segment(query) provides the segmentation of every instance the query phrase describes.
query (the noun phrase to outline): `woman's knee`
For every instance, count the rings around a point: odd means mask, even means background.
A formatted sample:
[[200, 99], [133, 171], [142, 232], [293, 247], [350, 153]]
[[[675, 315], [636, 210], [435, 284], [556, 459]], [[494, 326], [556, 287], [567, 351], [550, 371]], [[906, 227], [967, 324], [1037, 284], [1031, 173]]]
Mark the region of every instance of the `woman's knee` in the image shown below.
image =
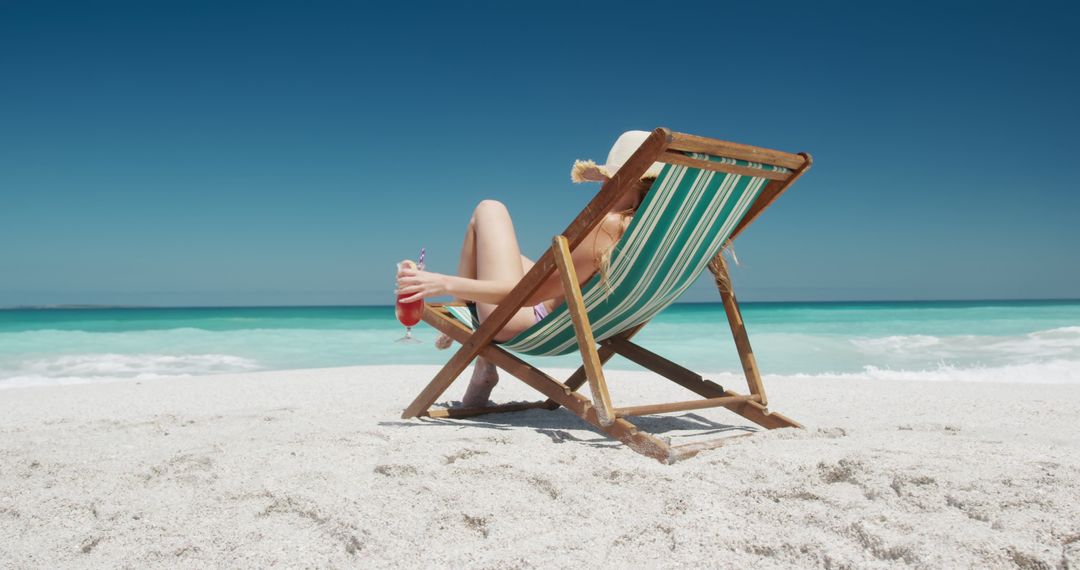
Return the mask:
[[481, 218], [495, 216], [502, 216], [509, 217], [509, 212], [505, 205], [500, 201], [491, 199], [486, 199], [479, 202], [475, 208], [472, 216], [471, 223], [475, 224], [476, 220]]
[[492, 199], [486, 199], [479, 202], [473, 212], [479, 213], [484, 212], [506, 212], [508, 211], [505, 205], [500, 201]]

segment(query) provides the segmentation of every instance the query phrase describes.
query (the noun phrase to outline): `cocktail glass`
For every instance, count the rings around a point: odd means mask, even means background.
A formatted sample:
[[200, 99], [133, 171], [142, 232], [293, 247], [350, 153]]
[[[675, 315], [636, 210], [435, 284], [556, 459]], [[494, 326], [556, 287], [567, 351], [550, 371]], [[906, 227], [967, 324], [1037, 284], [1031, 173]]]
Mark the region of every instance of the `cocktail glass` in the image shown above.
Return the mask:
[[[412, 336], [411, 329], [414, 326], [421, 320], [424, 306], [424, 301], [421, 299], [406, 303], [401, 300], [413, 294], [397, 294], [395, 310], [396, 316], [400, 323], [406, 327], [406, 331], [404, 336], [396, 341], [400, 343], [413, 344], [420, 343], [421, 341]], [[403, 267], [405, 262], [397, 264], [399, 272]]]

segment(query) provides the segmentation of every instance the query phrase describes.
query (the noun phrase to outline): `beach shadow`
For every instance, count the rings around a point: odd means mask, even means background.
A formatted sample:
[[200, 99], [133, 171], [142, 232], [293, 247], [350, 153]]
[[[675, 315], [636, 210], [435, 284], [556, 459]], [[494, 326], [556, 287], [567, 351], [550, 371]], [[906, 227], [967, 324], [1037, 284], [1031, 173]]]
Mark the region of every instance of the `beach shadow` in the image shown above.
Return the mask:
[[757, 432], [760, 428], [753, 426], [726, 424], [714, 421], [694, 413], [686, 413], [678, 416], [666, 416], [662, 415], [648, 416], [636, 416], [631, 418], [632, 423], [642, 430], [655, 434], [661, 434], [678, 431], [693, 432], [679, 435], [688, 435], [697, 436], [723, 433], [728, 432], [741, 432], [752, 433]]
[[[467, 418], [420, 418], [416, 420], [379, 422], [381, 426], [409, 427], [480, 428], [505, 431], [527, 428], [546, 436], [557, 444], [571, 442], [592, 447], [619, 447], [621, 443], [611, 439], [577, 416], [561, 408], [556, 410], [531, 410], [475, 416]], [[695, 413], [686, 413], [678, 415], [636, 416], [628, 419], [640, 429], [660, 437], [685, 439], [727, 433], [753, 433], [759, 431], [757, 427], [719, 423]], [[584, 438], [567, 430], [588, 432], [596, 437]]]

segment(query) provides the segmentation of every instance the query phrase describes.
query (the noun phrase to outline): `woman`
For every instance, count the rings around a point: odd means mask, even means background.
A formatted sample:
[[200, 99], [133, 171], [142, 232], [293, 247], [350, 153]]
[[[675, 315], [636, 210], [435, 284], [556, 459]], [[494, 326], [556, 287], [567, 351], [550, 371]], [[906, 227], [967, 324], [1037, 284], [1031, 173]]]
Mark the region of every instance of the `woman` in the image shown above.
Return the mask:
[[[458, 300], [475, 302], [479, 321], [484, 321], [535, 263], [521, 253], [510, 215], [503, 203], [493, 200], [483, 200], [474, 210], [466, 231], [456, 276], [405, 268], [397, 274], [398, 294], [412, 293], [404, 302], [449, 294]], [[584, 283], [599, 271], [603, 276], [613, 246], [619, 240], [662, 166], [656, 162], [644, 175], [635, 191], [625, 193], [601, 222], [572, 252], [572, 258], [580, 283]], [[495, 337], [495, 341], [506, 341], [535, 324], [564, 301], [560, 274], [549, 276]], [[597, 165], [591, 161], [576, 161], [570, 176], [574, 182], [594, 181], [604, 182], [615, 173], [650, 134], [644, 131], [629, 131], [620, 136], [611, 150], [606, 165]], [[486, 405], [491, 392], [499, 380], [495, 365], [478, 356], [475, 362], [473, 375], [462, 402], [466, 408]], [[436, 340], [436, 347], [445, 348], [452, 342], [444, 334]]]

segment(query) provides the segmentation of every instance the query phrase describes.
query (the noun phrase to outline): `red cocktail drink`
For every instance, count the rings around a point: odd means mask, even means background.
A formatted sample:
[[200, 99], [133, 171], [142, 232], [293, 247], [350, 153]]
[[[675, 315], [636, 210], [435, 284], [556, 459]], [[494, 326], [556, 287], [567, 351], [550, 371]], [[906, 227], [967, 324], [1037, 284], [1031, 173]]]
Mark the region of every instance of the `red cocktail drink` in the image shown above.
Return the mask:
[[422, 299], [407, 303], [402, 302], [402, 299], [411, 296], [411, 294], [403, 294], [397, 296], [396, 309], [396, 316], [400, 323], [408, 328], [414, 326], [421, 320], [424, 304]]
[[[405, 336], [397, 341], [404, 343], [415, 343], [420, 342], [411, 335], [411, 328], [420, 322], [425, 302], [421, 299], [411, 302], [402, 302], [402, 299], [412, 296], [412, 293], [401, 293], [396, 296], [395, 314], [400, 323], [406, 327], [406, 331]], [[418, 265], [408, 259], [398, 264], [398, 270], [399, 274], [405, 269], [418, 269]]]

